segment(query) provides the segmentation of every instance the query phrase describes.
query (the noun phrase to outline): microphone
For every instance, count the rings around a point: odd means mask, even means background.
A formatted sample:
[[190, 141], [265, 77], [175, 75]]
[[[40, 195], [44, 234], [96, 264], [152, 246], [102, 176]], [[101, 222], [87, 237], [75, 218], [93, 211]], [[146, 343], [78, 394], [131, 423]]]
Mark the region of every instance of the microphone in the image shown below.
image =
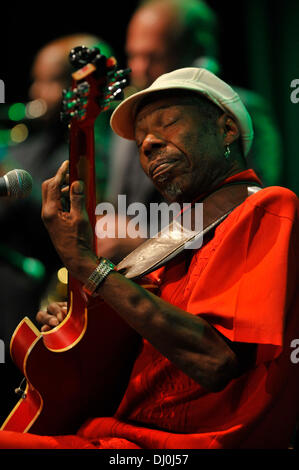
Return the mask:
[[10, 171], [0, 178], [0, 196], [7, 196], [16, 199], [20, 199], [25, 198], [31, 194], [32, 188], [32, 178], [30, 174], [26, 171], [21, 169], [15, 169]]

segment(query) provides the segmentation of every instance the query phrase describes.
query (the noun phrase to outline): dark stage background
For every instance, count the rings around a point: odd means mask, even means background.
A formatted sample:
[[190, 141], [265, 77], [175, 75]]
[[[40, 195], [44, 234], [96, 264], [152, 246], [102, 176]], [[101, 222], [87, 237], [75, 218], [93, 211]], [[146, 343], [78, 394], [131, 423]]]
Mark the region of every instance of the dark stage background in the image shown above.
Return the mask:
[[[223, 65], [224, 77], [233, 84], [257, 91], [271, 102], [275, 113], [275, 117], [282, 132], [284, 156], [281, 184], [299, 193], [298, 171], [299, 167], [297, 150], [299, 106], [291, 102], [290, 97], [291, 92], [290, 83], [295, 78], [299, 78], [299, 2], [295, 0], [284, 1], [256, 0], [237, 2], [224, 2], [211, 0], [207, 1], [220, 18], [220, 58]], [[28, 88], [30, 67], [34, 55], [43, 44], [58, 36], [82, 31], [97, 34], [113, 46], [120, 65], [126, 63], [123, 49], [126, 27], [128, 21], [136, 6], [136, 1], [129, 2], [59, 3], [41, 2], [32, 4], [7, 2], [2, 8], [1, 35], [1, 61], [0, 78], [5, 81], [6, 93], [6, 102], [26, 101], [26, 92]]]

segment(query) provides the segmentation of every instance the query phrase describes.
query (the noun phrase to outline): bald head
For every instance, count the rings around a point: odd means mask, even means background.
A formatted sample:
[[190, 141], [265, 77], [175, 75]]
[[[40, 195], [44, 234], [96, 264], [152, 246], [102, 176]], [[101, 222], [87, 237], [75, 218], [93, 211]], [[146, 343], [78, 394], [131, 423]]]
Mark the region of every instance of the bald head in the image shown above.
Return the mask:
[[176, 10], [167, 4], [156, 3], [140, 7], [133, 16], [128, 26], [126, 44], [126, 51], [128, 59], [128, 66], [132, 69], [131, 76], [132, 84], [139, 89], [149, 86], [157, 77], [170, 70], [176, 67], [177, 61], [175, 46], [176, 35], [173, 31], [178, 31], [180, 24]]
[[126, 48], [128, 59], [128, 65], [131, 69], [131, 82], [138, 89], [146, 88], [159, 76], [175, 69], [187, 66], [191, 66], [194, 60], [203, 54], [207, 54], [207, 43], [212, 41], [213, 34], [211, 32], [215, 26], [215, 16], [203, 1], [197, 0], [147, 0], [140, 5], [132, 17], [127, 29]]

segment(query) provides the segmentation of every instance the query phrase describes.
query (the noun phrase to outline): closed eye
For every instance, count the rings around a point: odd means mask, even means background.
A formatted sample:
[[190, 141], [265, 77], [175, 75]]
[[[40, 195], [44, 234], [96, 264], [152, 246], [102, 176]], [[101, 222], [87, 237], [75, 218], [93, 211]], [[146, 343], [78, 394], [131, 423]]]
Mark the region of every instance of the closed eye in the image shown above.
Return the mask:
[[137, 132], [139, 133], [135, 133], [135, 142], [137, 146], [137, 148], [140, 148], [142, 146], [143, 142], [145, 136], [143, 132]]
[[176, 119], [173, 119], [165, 124], [164, 125], [163, 127], [166, 128], [171, 126], [178, 122], [179, 118], [174, 118]]

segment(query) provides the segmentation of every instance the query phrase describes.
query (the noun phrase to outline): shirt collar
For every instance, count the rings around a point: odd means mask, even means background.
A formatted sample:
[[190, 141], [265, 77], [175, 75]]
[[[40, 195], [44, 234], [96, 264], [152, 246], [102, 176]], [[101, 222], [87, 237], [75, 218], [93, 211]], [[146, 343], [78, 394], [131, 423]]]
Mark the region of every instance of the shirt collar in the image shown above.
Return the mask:
[[213, 189], [213, 191], [199, 195], [193, 202], [193, 203], [204, 198], [213, 192], [217, 190], [223, 186], [227, 184], [238, 182], [245, 182], [249, 183], [251, 182], [256, 184], [260, 186], [263, 186], [263, 184], [253, 169], [246, 169], [227, 178], [222, 181], [218, 186]]

